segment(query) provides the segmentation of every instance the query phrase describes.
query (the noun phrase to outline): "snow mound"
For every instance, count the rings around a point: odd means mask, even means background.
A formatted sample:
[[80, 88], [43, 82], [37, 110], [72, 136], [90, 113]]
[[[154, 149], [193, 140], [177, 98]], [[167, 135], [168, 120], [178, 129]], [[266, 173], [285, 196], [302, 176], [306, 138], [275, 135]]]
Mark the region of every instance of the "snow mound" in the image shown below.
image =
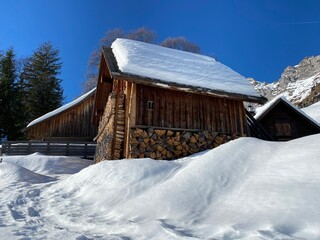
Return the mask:
[[39, 183], [43, 183], [55, 180], [55, 179], [50, 177], [35, 173], [27, 169], [17, 165], [5, 162], [1, 163], [0, 164], [0, 172], [1, 186], [18, 182]]
[[45, 207], [48, 218], [70, 229], [80, 229], [87, 231], [101, 232], [134, 239], [138, 238], [153, 239], [298, 239], [320, 239], [320, 208], [319, 195], [320, 189], [319, 134], [288, 142], [267, 142], [251, 138], [243, 138], [227, 143], [216, 149], [175, 161], [157, 161], [149, 159], [139, 159], [116, 161], [106, 161], [89, 167], [74, 175], [63, 180], [47, 189], [43, 194], [50, 199]]
[[73, 174], [78, 172], [84, 168], [92, 164], [92, 161], [82, 159], [77, 157], [61, 156], [51, 156], [43, 155], [39, 153], [34, 153], [34, 154], [23, 156], [3, 156], [3, 162], [12, 163], [23, 167], [37, 173], [42, 174]]

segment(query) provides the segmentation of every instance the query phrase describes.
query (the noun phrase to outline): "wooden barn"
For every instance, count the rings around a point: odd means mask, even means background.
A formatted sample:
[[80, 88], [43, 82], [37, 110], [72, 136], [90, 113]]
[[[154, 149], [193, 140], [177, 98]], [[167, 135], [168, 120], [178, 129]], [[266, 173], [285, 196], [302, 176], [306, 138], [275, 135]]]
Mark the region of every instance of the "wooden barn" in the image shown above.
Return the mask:
[[93, 141], [93, 139], [97, 133], [97, 126], [92, 123], [92, 115], [95, 96], [96, 89], [94, 89], [89, 92], [83, 95], [72, 102], [65, 105], [36, 119], [30, 123], [28, 125], [23, 131], [24, 131], [28, 139], [32, 140], [47, 141]]
[[310, 135], [320, 133], [320, 127], [319, 123], [310, 117], [294, 105], [284, 97], [278, 97], [268, 103], [259, 110], [255, 116], [256, 119], [262, 126], [271, 136], [275, 141], [286, 141]]
[[93, 123], [100, 126], [96, 138], [97, 142], [96, 162], [106, 159], [139, 158], [148, 157], [156, 159], [174, 159], [192, 154], [199, 151], [212, 148], [230, 140], [247, 134], [246, 117], [243, 101], [262, 103], [266, 100], [257, 93], [246, 79], [231, 69], [209, 57], [162, 47], [126, 39], [117, 39], [110, 48], [103, 49], [99, 72], [96, 96], [94, 106]]

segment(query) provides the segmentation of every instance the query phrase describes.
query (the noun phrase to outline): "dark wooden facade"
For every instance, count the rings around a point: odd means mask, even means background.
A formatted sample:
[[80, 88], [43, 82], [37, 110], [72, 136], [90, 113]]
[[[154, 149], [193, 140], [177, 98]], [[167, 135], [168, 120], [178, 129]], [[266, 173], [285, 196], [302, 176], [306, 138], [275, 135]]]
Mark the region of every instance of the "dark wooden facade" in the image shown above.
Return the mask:
[[87, 97], [73, 106], [64, 110], [33, 125], [24, 129], [26, 136], [31, 140], [41, 140], [64, 141], [92, 141], [97, 133], [97, 127], [92, 122], [92, 114], [95, 95], [95, 91], [92, 91]]
[[245, 133], [244, 124], [245, 118], [245, 114], [242, 101], [224, 98], [219, 98], [215, 97], [165, 89], [142, 85], [137, 85], [136, 104], [136, 125], [149, 126], [168, 128], [196, 129], [201, 130], [206, 130], [224, 133], [238, 133], [242, 135]]
[[314, 134], [320, 133], [320, 128], [318, 124], [286, 100], [282, 98], [279, 98], [260, 116], [257, 119], [258, 121], [272, 137], [275, 141], [285, 141], [294, 139]]

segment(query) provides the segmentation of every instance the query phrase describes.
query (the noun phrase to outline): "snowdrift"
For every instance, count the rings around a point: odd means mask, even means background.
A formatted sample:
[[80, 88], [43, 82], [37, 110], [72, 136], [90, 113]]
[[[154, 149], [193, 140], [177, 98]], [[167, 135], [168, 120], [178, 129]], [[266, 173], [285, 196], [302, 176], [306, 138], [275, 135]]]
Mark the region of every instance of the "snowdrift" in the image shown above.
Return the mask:
[[35, 173], [29, 170], [18, 165], [13, 164], [5, 162], [1, 163], [0, 164], [0, 175], [1, 183], [0, 185], [1, 187], [5, 186], [19, 182], [38, 183], [42, 183], [49, 182], [55, 180], [55, 179], [50, 177]]
[[105, 234], [136, 239], [211, 239], [295, 239], [299, 238], [312, 239], [320, 239], [320, 203], [319, 199], [320, 187], [320, 150], [319, 146], [320, 134], [288, 142], [280, 143], [262, 141], [252, 138], [242, 138], [231, 142], [213, 150], [175, 161], [156, 161], [149, 159], [137, 159], [117, 161], [106, 161], [89, 167], [53, 185], [42, 194], [50, 200], [44, 206], [48, 218], [70, 229]]
[[3, 162], [7, 162], [15, 164], [23, 167], [29, 170], [37, 173], [46, 175], [49, 174], [53, 175], [56, 174], [73, 174], [78, 172], [84, 168], [92, 164], [92, 161], [79, 158], [75, 157], [59, 156], [48, 156], [38, 153], [33, 154], [24, 156], [3, 156]]

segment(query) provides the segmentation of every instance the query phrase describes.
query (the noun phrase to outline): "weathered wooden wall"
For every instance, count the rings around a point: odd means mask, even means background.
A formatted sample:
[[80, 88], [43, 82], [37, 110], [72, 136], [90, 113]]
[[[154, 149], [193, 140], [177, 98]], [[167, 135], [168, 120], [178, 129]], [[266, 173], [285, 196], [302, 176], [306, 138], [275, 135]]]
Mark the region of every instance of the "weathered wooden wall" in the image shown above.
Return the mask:
[[97, 132], [97, 126], [92, 125], [92, 113], [93, 109], [94, 95], [92, 95], [86, 99], [86, 100], [62, 113], [47, 119], [27, 129], [26, 132], [27, 137], [33, 140], [52, 140], [50, 139], [65, 140], [69, 139], [72, 140], [77, 140], [90, 141], [96, 136]]
[[[137, 85], [136, 96], [137, 100], [136, 111], [136, 125], [160, 127], [190, 129], [207, 130], [215, 132], [228, 133], [234, 133], [245, 134], [245, 113], [242, 101], [233, 100], [224, 98], [220, 98], [177, 91], [141, 85]], [[153, 102], [153, 109], [148, 109], [148, 102]]]
[[[238, 137], [245, 135], [245, 113], [242, 101], [233, 100], [164, 89], [141, 85], [121, 80], [114, 80], [111, 93], [107, 102], [106, 107], [100, 121], [95, 161], [98, 162], [105, 159], [138, 158], [145, 157], [150, 157], [156, 159], [174, 159], [185, 156], [204, 150], [213, 148]], [[150, 101], [153, 103], [150, 110]]]

